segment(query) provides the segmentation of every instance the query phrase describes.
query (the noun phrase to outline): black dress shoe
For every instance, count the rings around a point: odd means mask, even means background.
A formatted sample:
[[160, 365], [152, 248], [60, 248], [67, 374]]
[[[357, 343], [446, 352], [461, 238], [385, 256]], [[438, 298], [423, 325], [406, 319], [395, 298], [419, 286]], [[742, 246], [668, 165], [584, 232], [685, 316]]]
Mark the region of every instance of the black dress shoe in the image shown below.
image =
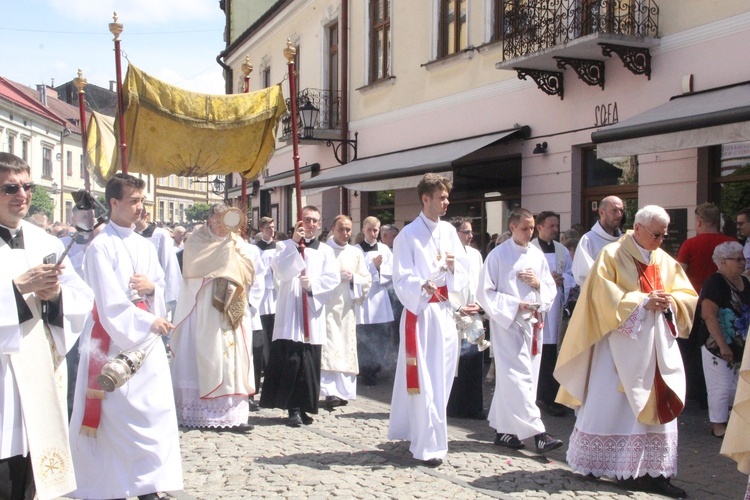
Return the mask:
[[252, 398], [250, 398], [249, 401], [249, 411], [254, 412], [256, 412], [260, 410], [260, 408], [257, 402]]
[[687, 494], [685, 490], [671, 484], [670, 478], [659, 476], [652, 479], [648, 491], [669, 497], [678, 499], [687, 498]]
[[336, 396], [332, 396], [328, 395], [330, 396], [326, 396], [324, 406], [327, 411], [333, 411], [334, 408], [341, 406], [345, 406], [348, 402], [347, 400], [340, 398]]
[[421, 465], [433, 468], [440, 466], [443, 462], [442, 459], [438, 458], [431, 458], [433, 459], [423, 460], [418, 460], [418, 461]]
[[293, 427], [297, 427], [301, 426], [303, 422], [299, 410], [289, 410], [289, 414], [286, 423], [287, 426]]
[[561, 417], [567, 415], [567, 409], [565, 406], [555, 402], [547, 404], [547, 411], [550, 416], [557, 417]]
[[300, 416], [301, 422], [305, 425], [310, 425], [312, 424], [314, 420], [312, 416], [303, 411], [300, 412]]
[[237, 433], [246, 433], [252, 431], [254, 428], [254, 426], [250, 424], [246, 423], [243, 423], [236, 426], [226, 428], [222, 429], [228, 432]]
[[159, 500], [160, 498], [158, 494], [159, 493], [151, 493], [149, 494], [137, 496], [139, 500]]

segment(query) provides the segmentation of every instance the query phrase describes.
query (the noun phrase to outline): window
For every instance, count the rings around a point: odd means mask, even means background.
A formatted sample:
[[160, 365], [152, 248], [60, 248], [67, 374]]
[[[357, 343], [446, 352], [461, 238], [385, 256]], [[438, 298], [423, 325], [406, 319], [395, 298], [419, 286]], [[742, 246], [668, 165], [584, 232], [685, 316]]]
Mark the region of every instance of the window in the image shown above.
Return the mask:
[[165, 203], [164, 201], [160, 201], [159, 204], [159, 219], [160, 221], [164, 221], [165, 219]]
[[[339, 88], [339, 74], [338, 51], [338, 23], [328, 26], [328, 67], [327, 80], [330, 98], [328, 100], [327, 120], [321, 124], [322, 127], [332, 129], [338, 127], [339, 123], [339, 100], [338, 96]], [[321, 116], [323, 114], [321, 109]]]
[[66, 172], [68, 177], [72, 177], [73, 173], [73, 155], [72, 151], [67, 151], [66, 154], [66, 162], [67, 168]]
[[180, 176], [178, 178], [178, 187], [180, 188], [184, 188], [184, 177]]
[[270, 66], [266, 66], [262, 68], [261, 75], [261, 80], [262, 88], [267, 88], [271, 86], [271, 73]]
[[438, 57], [441, 58], [460, 51], [466, 47], [467, 41], [466, 16], [467, 0], [440, 0], [439, 34]]
[[169, 202], [169, 222], [174, 222], [174, 202]]
[[43, 162], [42, 177], [48, 178], [52, 178], [52, 148], [43, 146]]
[[80, 162], [79, 175], [81, 179], [85, 179], [86, 171], [83, 154], [81, 154], [80, 157]]
[[73, 205], [72, 201], [66, 199], [65, 204], [65, 220], [68, 224], [72, 223], [72, 209]]
[[709, 200], [720, 207], [725, 226], [724, 233], [732, 236], [736, 235], [736, 215], [738, 211], [750, 205], [750, 142], [739, 142], [708, 148], [709, 176]]
[[16, 134], [10, 134], [9, 132], [8, 137], [8, 153], [13, 154], [15, 154], [15, 144]]
[[503, 22], [504, 18], [503, 13], [503, 6], [504, 0], [492, 0], [492, 29], [491, 42], [499, 41], [503, 39]]
[[622, 223], [623, 229], [633, 227], [633, 220], [638, 208], [638, 167], [637, 156], [629, 156], [601, 159], [597, 157], [596, 148], [582, 149], [582, 160], [583, 164], [582, 177], [583, 187], [582, 192], [583, 208], [582, 215], [584, 227], [591, 227], [598, 219], [598, 203], [604, 198], [611, 195], [617, 196], [623, 200], [625, 211]]
[[26, 139], [22, 139], [21, 146], [22, 159], [28, 163], [29, 159], [29, 141]]
[[178, 219], [180, 222], [184, 222], [184, 216], [185, 210], [184, 203], [180, 203], [179, 206], [179, 215]]
[[390, 76], [390, 52], [391, 48], [390, 43], [390, 0], [370, 0], [370, 83]]
[[173, 174], [168, 177], [168, 186], [170, 187], [174, 187], [175, 183], [175, 175]]

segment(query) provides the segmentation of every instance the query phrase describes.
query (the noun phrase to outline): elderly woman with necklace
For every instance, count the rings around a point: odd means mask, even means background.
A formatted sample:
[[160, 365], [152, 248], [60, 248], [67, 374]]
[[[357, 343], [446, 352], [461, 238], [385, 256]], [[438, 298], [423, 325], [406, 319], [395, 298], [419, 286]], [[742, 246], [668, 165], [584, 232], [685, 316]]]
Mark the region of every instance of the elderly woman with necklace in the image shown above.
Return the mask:
[[[700, 339], [706, 339], [701, 349], [704, 374], [708, 392], [709, 415], [711, 424], [711, 434], [720, 438], [724, 436], [729, 415], [729, 409], [733, 402], [738, 377], [736, 368], [741, 361], [744, 344], [743, 335], [737, 324], [742, 322], [750, 307], [750, 280], [741, 274], [745, 268], [745, 259], [743, 255], [743, 247], [737, 242], [725, 242], [716, 247], [713, 254], [713, 260], [719, 270], [707, 279], [701, 291], [699, 309], [697, 314], [702, 320], [699, 330]], [[744, 328], [744, 338], [747, 334], [747, 324]]]

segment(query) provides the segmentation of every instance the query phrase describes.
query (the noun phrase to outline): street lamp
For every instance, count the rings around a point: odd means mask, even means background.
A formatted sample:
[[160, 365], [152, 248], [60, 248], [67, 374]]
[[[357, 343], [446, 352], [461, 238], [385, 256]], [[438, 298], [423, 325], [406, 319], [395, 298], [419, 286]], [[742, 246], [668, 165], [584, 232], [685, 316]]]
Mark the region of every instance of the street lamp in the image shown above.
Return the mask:
[[332, 147], [334, 152], [334, 158], [341, 164], [345, 163], [340, 158], [341, 146], [352, 147], [353, 153], [352, 161], [357, 159], [357, 140], [358, 132], [355, 132], [355, 140], [345, 139], [331, 139], [315, 138], [313, 134], [315, 124], [316, 124], [321, 111], [315, 106], [308, 99], [302, 107], [298, 110], [298, 114], [303, 126], [303, 130], [301, 140], [315, 141], [324, 142], [327, 147]]
[[213, 180], [201, 180], [199, 179], [191, 180], [191, 183], [205, 183], [211, 185], [212, 191], [215, 195], [220, 196], [224, 193], [225, 187], [225, 181], [221, 179], [217, 174]]

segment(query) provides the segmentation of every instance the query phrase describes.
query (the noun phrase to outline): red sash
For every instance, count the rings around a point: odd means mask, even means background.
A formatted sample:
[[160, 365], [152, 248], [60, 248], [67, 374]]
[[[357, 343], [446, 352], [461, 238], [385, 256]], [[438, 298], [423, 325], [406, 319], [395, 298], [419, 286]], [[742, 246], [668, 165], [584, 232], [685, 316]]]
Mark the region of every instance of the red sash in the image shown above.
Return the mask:
[[537, 311], [533, 311], [533, 317], [538, 321], [533, 324], [532, 333], [532, 347], [531, 351], [533, 357], [539, 354], [539, 336], [542, 331], [544, 327], [544, 315]]
[[[417, 323], [417, 316], [407, 309], [405, 321], [405, 343], [406, 365], [406, 381], [408, 394], [420, 394], [417, 359], [418, 345], [417, 333], [416, 329]], [[448, 292], [447, 286], [441, 286], [430, 298], [429, 303], [440, 302], [447, 300]]]
[[[102, 325], [99, 319], [98, 311], [95, 304], [92, 314], [94, 324], [92, 329], [88, 361], [87, 387], [85, 401], [84, 415], [80, 432], [85, 435], [95, 437], [101, 418], [101, 403], [105, 393], [98, 384], [97, 379], [103, 367], [108, 361], [107, 357], [110, 347], [111, 339]], [[147, 310], [145, 302], [134, 303], [139, 309]]]
[[[657, 416], [661, 424], [669, 422], [675, 419], [684, 410], [684, 405], [663, 379], [660, 373], [657, 358], [657, 362], [655, 367], [654, 386], [655, 397], [657, 404]], [[657, 265], [645, 265], [639, 261], [634, 259], [638, 271], [641, 291], [645, 293], [650, 293], [651, 291], [664, 289], [662, 280]], [[662, 314], [673, 336], [677, 336], [676, 330], [671, 315]]]

